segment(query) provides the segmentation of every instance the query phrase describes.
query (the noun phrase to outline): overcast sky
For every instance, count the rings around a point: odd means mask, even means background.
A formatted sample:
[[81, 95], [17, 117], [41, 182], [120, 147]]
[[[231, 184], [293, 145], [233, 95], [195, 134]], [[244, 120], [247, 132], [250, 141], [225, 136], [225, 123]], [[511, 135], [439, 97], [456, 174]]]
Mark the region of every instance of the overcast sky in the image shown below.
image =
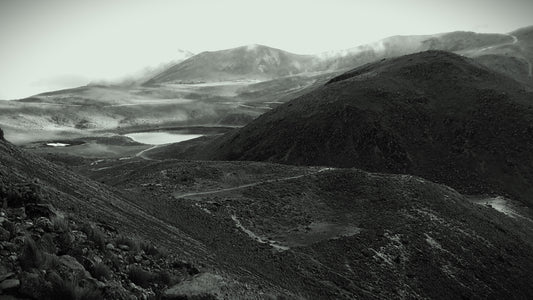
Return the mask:
[[529, 0], [332, 0], [172, 0], [0, 0], [0, 100], [25, 97], [44, 91], [83, 85], [92, 80], [120, 78], [146, 67], [176, 59], [180, 48], [196, 53], [208, 50], [218, 50], [248, 44], [263, 44], [296, 53], [309, 54], [352, 47], [394, 35], [428, 34], [459, 30], [505, 33], [532, 24], [533, 1]]

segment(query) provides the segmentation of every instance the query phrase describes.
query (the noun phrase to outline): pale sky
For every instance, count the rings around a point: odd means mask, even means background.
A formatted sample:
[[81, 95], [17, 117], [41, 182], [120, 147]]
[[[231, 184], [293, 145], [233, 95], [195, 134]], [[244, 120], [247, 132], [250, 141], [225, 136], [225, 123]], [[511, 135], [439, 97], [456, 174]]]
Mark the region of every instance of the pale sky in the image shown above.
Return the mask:
[[83, 85], [94, 80], [112, 80], [131, 74], [147, 66], [153, 66], [175, 59], [179, 48], [197, 53], [208, 50], [218, 50], [249, 44], [261, 44], [301, 54], [310, 54], [353, 47], [394, 35], [430, 34], [459, 30], [504, 33], [533, 24], [533, 1], [528, 0], [318, 0], [62, 0], [0, 0], [0, 100], [26, 97], [40, 92]]

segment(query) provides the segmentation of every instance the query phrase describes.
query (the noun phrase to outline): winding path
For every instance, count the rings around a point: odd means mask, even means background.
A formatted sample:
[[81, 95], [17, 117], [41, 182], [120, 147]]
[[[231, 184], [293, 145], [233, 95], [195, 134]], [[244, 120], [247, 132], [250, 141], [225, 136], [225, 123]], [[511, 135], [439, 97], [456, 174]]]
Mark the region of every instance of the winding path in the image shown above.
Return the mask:
[[159, 148], [159, 147], [167, 145], [168, 144], [163, 144], [161, 145], [155, 145], [149, 148], [143, 150], [137, 153], [135, 156], [138, 157], [142, 158], [146, 160], [153, 161], [162, 161], [158, 159], [154, 159], [149, 157], [145, 155], [145, 152], [147, 152], [154, 149]]
[[312, 175], [322, 172], [335, 169], [333, 168], [322, 168], [317, 171], [305, 174], [300, 175], [281, 178], [275, 179], [271, 179], [242, 185], [234, 187], [214, 190], [198, 192], [180, 194], [174, 193], [174, 198], [183, 198], [195, 196], [199, 196], [213, 194], [230, 191], [242, 189], [259, 185], [267, 183], [275, 182], [293, 180], [291, 179], [296, 179]]
[[[518, 39], [515, 35], [506, 34], [513, 39], [513, 41], [509, 43], [504, 43], [490, 46], [477, 50], [476, 53], [477, 54], [494, 48], [503, 46], [508, 45], [513, 45], [517, 44], [519, 40]], [[527, 62], [528, 66], [528, 77], [532, 78], [533, 76], [533, 66], [532, 62], [528, 59], [524, 57], [523, 57], [526, 62]]]

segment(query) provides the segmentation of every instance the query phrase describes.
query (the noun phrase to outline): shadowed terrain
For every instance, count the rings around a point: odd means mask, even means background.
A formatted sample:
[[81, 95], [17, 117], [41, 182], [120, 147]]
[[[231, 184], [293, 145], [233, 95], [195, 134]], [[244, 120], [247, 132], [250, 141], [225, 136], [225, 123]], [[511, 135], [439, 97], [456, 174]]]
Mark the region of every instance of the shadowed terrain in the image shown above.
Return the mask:
[[196, 157], [209, 159], [269, 161], [300, 165], [321, 165], [339, 167], [356, 167], [372, 171], [413, 174], [450, 185], [470, 194], [485, 193], [502, 193], [512, 195], [531, 205], [531, 168], [533, 161], [531, 154], [532, 145], [533, 95], [530, 88], [465, 58], [445, 52], [429, 51], [365, 65], [335, 78], [321, 88], [291, 101], [263, 115], [240, 130], [229, 133], [210, 142]]

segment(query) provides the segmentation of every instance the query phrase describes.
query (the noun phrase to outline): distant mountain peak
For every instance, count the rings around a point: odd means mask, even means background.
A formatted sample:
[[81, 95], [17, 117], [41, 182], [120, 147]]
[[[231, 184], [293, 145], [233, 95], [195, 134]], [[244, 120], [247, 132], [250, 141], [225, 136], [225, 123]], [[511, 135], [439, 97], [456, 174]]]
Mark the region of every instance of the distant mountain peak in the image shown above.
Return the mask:
[[246, 49], [251, 51], [256, 50], [259, 48], [269, 48], [263, 45], [255, 44], [248, 44], [250, 45], [245, 45], [245, 47]]
[[176, 51], [175, 60], [178, 61], [182, 61], [191, 57], [195, 55], [195, 54], [187, 50], [179, 49]]

